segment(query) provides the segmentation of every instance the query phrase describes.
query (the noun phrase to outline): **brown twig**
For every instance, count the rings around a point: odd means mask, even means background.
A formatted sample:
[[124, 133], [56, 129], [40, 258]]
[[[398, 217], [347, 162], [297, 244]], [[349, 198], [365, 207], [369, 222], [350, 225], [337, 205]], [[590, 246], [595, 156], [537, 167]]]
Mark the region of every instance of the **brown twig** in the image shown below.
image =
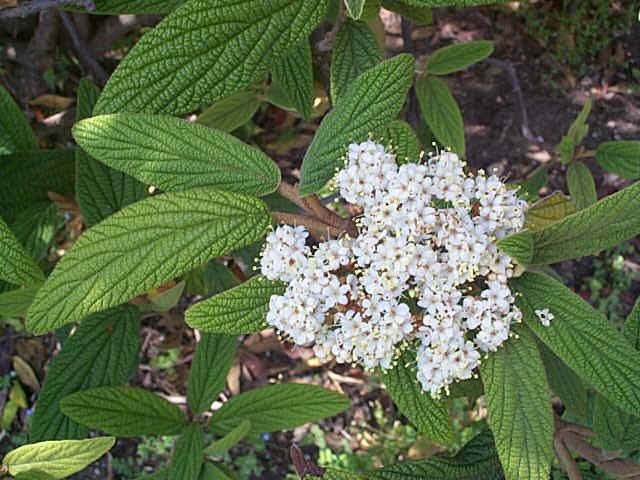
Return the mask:
[[101, 84], [105, 83], [108, 77], [107, 73], [91, 55], [84, 44], [81, 40], [75, 25], [68, 14], [64, 11], [60, 11], [59, 14], [62, 23], [70, 37], [75, 51], [81, 64], [83, 65], [84, 69], [92, 72], [97, 82]]
[[317, 42], [316, 47], [318, 51], [323, 52], [328, 52], [332, 50], [334, 45], [335, 39], [340, 28], [344, 22], [346, 14], [344, 2], [340, 2], [339, 11], [334, 24], [332, 28], [324, 37], [321, 41]]
[[279, 223], [297, 226], [305, 226], [313, 236], [319, 239], [324, 239], [337, 238], [344, 232], [342, 230], [326, 224], [315, 218], [307, 216], [282, 212], [272, 212], [272, 215], [276, 222]]

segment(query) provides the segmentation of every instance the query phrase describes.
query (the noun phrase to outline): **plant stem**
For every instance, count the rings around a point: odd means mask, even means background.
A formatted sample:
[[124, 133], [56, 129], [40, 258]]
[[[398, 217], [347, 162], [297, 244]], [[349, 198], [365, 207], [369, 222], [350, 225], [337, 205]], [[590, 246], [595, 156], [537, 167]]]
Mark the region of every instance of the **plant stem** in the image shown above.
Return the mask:
[[344, 231], [331, 225], [328, 225], [315, 218], [302, 215], [286, 213], [284, 212], [272, 212], [272, 215], [276, 222], [279, 223], [297, 226], [305, 226], [313, 236], [319, 239], [327, 239], [339, 237]]

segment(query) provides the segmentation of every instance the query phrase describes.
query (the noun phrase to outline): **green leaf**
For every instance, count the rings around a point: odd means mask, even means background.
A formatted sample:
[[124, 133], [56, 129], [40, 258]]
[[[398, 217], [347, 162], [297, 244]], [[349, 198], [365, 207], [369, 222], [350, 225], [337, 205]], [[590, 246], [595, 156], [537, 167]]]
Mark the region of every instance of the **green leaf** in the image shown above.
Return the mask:
[[596, 160], [606, 171], [614, 173], [622, 177], [632, 179], [640, 177], [640, 141], [608, 141], [600, 144], [596, 151]]
[[457, 103], [446, 84], [439, 78], [431, 76], [427, 76], [416, 80], [415, 89], [421, 111], [423, 116], [435, 137], [444, 147], [449, 148], [460, 156], [465, 156], [465, 144], [463, 119]]
[[30, 331], [42, 333], [70, 322], [81, 320], [84, 316], [125, 302], [190, 270], [212, 258], [249, 244], [262, 236], [272, 222], [265, 204], [258, 199], [241, 194], [218, 191], [208, 187], [158, 195], [129, 206], [84, 233], [60, 261], [38, 294], [29, 311], [27, 325]]
[[217, 397], [224, 387], [228, 372], [232, 364], [236, 348], [237, 338], [233, 336], [204, 334], [198, 343], [191, 367], [188, 381], [187, 394], [188, 405], [192, 413], [201, 414], [209, 409], [212, 403]]
[[323, 18], [327, 7], [327, 0], [218, 0], [213, 7], [209, 0], [193, 0], [184, 4], [169, 15], [152, 31], [144, 35], [120, 64], [108, 82], [96, 106], [96, 113], [136, 112], [183, 114], [253, 85], [263, 78], [268, 63], [305, 39]]
[[38, 150], [38, 145], [37, 140], [31, 129], [28, 120], [10, 95], [4, 87], [0, 86], [0, 155], [10, 154], [16, 152]]
[[416, 379], [415, 350], [405, 350], [394, 367], [383, 372], [382, 379], [399, 410], [404, 415], [417, 427], [419, 433], [427, 435], [436, 442], [445, 445], [450, 445], [453, 439], [452, 423], [447, 406], [443, 401], [434, 399], [424, 391]]
[[596, 203], [598, 199], [596, 189], [595, 182], [587, 166], [581, 162], [574, 162], [569, 165], [567, 172], [567, 184], [569, 192], [577, 207], [580, 210], [590, 206]]
[[229, 468], [221, 462], [205, 462], [202, 467], [199, 478], [199, 480], [241, 480], [237, 473]]
[[31, 285], [42, 282], [45, 278], [43, 273], [34, 261], [24, 249], [7, 225], [0, 216], [0, 280], [2, 280], [17, 285]]
[[514, 182], [512, 183], [521, 188], [518, 191], [518, 196], [527, 201], [532, 202], [539, 199], [539, 190], [548, 183], [548, 176], [546, 166], [541, 165], [530, 173], [527, 178], [520, 182]]
[[50, 203], [48, 192], [54, 192], [67, 197], [74, 196], [74, 150], [68, 149], [56, 149], [18, 153], [0, 157], [0, 211], [3, 218], [8, 224], [12, 224], [18, 216], [35, 204], [43, 205]]
[[70, 337], [64, 343], [61, 350], [54, 358], [50, 366], [42, 389], [39, 394], [36, 409], [31, 421], [30, 440], [37, 441], [70, 438], [81, 438], [86, 435], [87, 429], [64, 415], [60, 409], [60, 402], [64, 397], [79, 391], [102, 386], [113, 386], [126, 382], [138, 360], [140, 341], [140, 330], [139, 311], [135, 306], [124, 305], [86, 317]]
[[[94, 2], [96, 9], [87, 13], [101, 15], [141, 14], [154, 14], [169, 13], [184, 2], [183, 0], [95, 0]], [[76, 4], [65, 4], [60, 5], [60, 9], [67, 10], [85, 12], [86, 10], [77, 6]]]
[[323, 120], [305, 156], [302, 164], [300, 194], [307, 195], [319, 191], [334, 174], [336, 168], [341, 166], [348, 144], [366, 139], [369, 133], [387, 124], [397, 116], [403, 105], [412, 80], [414, 65], [414, 58], [406, 53], [394, 57], [364, 72], [353, 82], [342, 100]]
[[532, 230], [540, 229], [557, 222], [574, 213], [578, 210], [566, 195], [560, 192], [554, 192], [554, 193], [540, 200], [529, 207], [525, 214], [525, 227]]
[[148, 295], [151, 309], [156, 312], [167, 312], [176, 306], [180, 300], [186, 284], [183, 280], [172, 287], [159, 293], [156, 295]]
[[520, 234], [508, 236], [498, 241], [497, 245], [500, 250], [508, 255], [522, 265], [530, 264], [533, 257], [534, 241], [532, 236], [528, 231], [524, 231]]
[[8, 468], [10, 474], [14, 476], [34, 473], [34, 477], [40, 473], [45, 473], [54, 479], [61, 479], [80, 471], [109, 451], [115, 443], [115, 437], [98, 437], [93, 439], [52, 441], [25, 445], [9, 452], [3, 459], [3, 465]]
[[240, 424], [222, 438], [213, 443], [204, 450], [204, 455], [215, 457], [222, 457], [233, 447], [239, 443], [251, 430], [251, 423], [247, 420], [243, 420]]
[[535, 338], [528, 329], [514, 327], [515, 336], [511, 338], [495, 352], [491, 352], [480, 366], [487, 402], [489, 424], [494, 436], [496, 446], [506, 478], [515, 480], [523, 478], [534, 480], [548, 480], [553, 456], [553, 441], [554, 421], [551, 406], [551, 394], [547, 381], [544, 367], [537, 348]]
[[110, 434], [121, 437], [128, 437], [150, 435], [174, 435], [181, 432], [185, 424], [184, 414], [179, 408], [161, 397], [141, 388], [124, 386], [106, 386], [80, 391], [65, 397], [59, 402], [62, 412], [76, 422], [89, 428], [104, 431]]
[[591, 110], [592, 104], [592, 100], [590, 97], [585, 103], [581, 111], [570, 127], [566, 135], [562, 137], [560, 144], [556, 148], [560, 155], [561, 161], [563, 164], [567, 164], [573, 159], [575, 147], [579, 145], [587, 134], [589, 129], [586, 121]]
[[249, 194], [262, 195], [275, 191], [280, 181], [280, 173], [276, 164], [260, 150], [249, 146], [228, 134], [170, 116], [141, 114], [115, 114], [95, 117], [81, 121], [73, 128], [74, 138], [85, 151], [98, 160], [114, 168], [125, 172], [144, 182], [153, 184], [166, 191], [179, 191], [191, 188], [206, 186]]
[[638, 298], [631, 312], [625, 321], [624, 328], [624, 336], [631, 344], [636, 350], [640, 350], [640, 298]]
[[63, 219], [59, 214], [58, 207], [53, 203], [38, 203], [18, 214], [11, 228], [19, 242], [23, 245], [31, 257], [37, 261], [42, 260], [46, 255], [55, 233], [63, 223]]
[[259, 274], [242, 284], [195, 305], [186, 311], [185, 320], [190, 326], [207, 332], [233, 334], [241, 334], [257, 332], [267, 327], [265, 319], [269, 308], [269, 302], [272, 295], [280, 295], [284, 293], [285, 287], [283, 283], [269, 280]]
[[40, 284], [36, 284], [27, 287], [0, 293], [0, 317], [10, 317], [14, 318], [19, 317], [24, 317], [30, 304], [32, 303], [36, 293], [41, 286]]
[[375, 66], [381, 62], [383, 57], [378, 47], [374, 34], [366, 23], [361, 21], [355, 21], [347, 19], [340, 27], [337, 33], [332, 53], [330, 72], [330, 92], [333, 103], [338, 104], [356, 78], [367, 70]]
[[313, 75], [312, 54], [308, 39], [306, 39], [300, 44], [295, 46], [283, 55], [275, 59], [271, 66], [272, 76], [273, 81], [280, 86], [292, 105], [300, 114], [305, 119], [309, 119], [313, 111]]
[[235, 93], [216, 102], [207, 108], [198, 116], [197, 123], [212, 128], [226, 132], [231, 132], [247, 123], [253, 116], [260, 105], [260, 100], [256, 91], [250, 90]]
[[177, 440], [174, 452], [172, 456], [168, 480], [198, 480], [203, 462], [203, 455], [204, 441], [202, 428], [200, 425], [190, 424], [185, 428], [183, 433]]
[[381, 130], [379, 135], [374, 133], [374, 138], [381, 137], [384, 144], [390, 147], [397, 157], [396, 159], [399, 164], [403, 163], [412, 162], [416, 163], [420, 161], [421, 157], [421, 150], [417, 136], [410, 125], [406, 122], [402, 120], [395, 120], [390, 123]]
[[224, 291], [238, 285], [239, 281], [230, 269], [224, 265], [216, 261], [211, 261], [205, 265], [197, 268], [188, 273], [185, 277], [186, 282], [186, 291], [191, 294], [205, 296], [207, 296]]
[[76, 122], [92, 116], [92, 113], [96, 103], [100, 95], [100, 89], [88, 78], [82, 78], [78, 84], [76, 108]]
[[271, 385], [251, 390], [243, 393], [230, 399], [218, 410], [213, 413], [210, 424], [212, 430], [218, 433], [228, 433], [240, 424], [244, 420], [251, 421], [251, 432], [256, 434], [294, 428], [303, 424], [339, 414], [349, 407], [349, 401], [344, 395], [313, 385], [289, 383], [291, 384]]
[[408, 5], [401, 0], [384, 0], [383, 5], [385, 9], [393, 11], [399, 14], [403, 17], [418, 25], [427, 25], [433, 23], [433, 18], [432, 11], [430, 7]]
[[535, 265], [552, 263], [596, 253], [611, 247], [637, 235], [640, 231], [640, 215], [636, 215], [640, 209], [640, 181], [612, 195], [607, 196], [593, 205], [539, 230], [519, 232], [501, 241], [522, 243], [525, 236], [532, 236], [533, 250], [530, 257], [526, 263]]
[[346, 7], [347, 13], [351, 18], [355, 20], [359, 20], [362, 16], [365, 4], [365, 0], [343, 0]]
[[[517, 298], [517, 304], [521, 310], [527, 324], [546, 345], [583, 380], [624, 410], [632, 414], [640, 411], [640, 352], [634, 350], [606, 319], [604, 315], [594, 309], [580, 297], [568, 289], [560, 282], [544, 274], [528, 272], [518, 278], [512, 279], [512, 286], [521, 294]], [[548, 327], [543, 326], [534, 311], [547, 308], [555, 317]]]
[[481, 61], [491, 55], [494, 49], [492, 41], [471, 41], [469, 42], [450, 45], [437, 50], [429, 56], [426, 66], [428, 74], [441, 75], [445, 75], [462, 70], [473, 64]]

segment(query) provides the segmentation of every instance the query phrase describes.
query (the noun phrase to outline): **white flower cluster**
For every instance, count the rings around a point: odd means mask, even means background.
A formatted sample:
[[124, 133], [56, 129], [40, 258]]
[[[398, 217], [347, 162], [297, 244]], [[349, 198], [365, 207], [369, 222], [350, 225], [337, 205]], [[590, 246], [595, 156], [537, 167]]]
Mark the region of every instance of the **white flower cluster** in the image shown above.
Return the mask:
[[496, 240], [523, 228], [525, 203], [496, 176], [465, 176], [462, 161], [453, 153], [444, 153], [430, 158], [424, 163], [409, 163], [398, 166], [394, 155], [387, 152], [382, 145], [369, 141], [350, 145], [346, 167], [336, 177], [341, 197], [361, 211], [357, 219], [359, 235], [354, 239], [347, 236], [321, 243], [312, 250], [305, 243], [307, 232], [301, 227], [281, 226], [269, 235], [261, 260], [262, 273], [269, 279], [286, 281], [288, 286], [284, 295], [271, 297], [267, 322], [299, 345], [312, 345], [318, 358], [360, 363], [369, 368], [391, 366], [398, 349], [417, 344], [417, 376], [424, 389], [435, 396], [454, 381], [471, 377], [483, 352], [496, 350], [509, 336], [511, 322], [521, 321], [521, 314], [506, 281], [514, 273], [511, 259], [496, 248]]

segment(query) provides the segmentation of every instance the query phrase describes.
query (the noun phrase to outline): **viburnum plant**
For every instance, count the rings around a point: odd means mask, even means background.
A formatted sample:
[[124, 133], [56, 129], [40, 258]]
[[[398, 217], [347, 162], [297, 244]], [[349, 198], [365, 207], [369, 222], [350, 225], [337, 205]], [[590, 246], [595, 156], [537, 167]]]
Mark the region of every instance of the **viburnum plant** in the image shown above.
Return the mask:
[[[238, 336], [274, 326], [284, 342], [312, 347], [319, 360], [358, 364], [379, 374], [402, 415], [439, 445], [452, 445], [451, 397], [486, 397], [489, 428], [454, 455], [400, 463], [369, 472], [324, 471], [293, 454], [299, 475], [327, 478], [403, 478], [548, 479], [555, 463], [577, 479], [574, 452], [615, 476], [637, 471], [637, 464], [595, 450], [588, 440], [595, 431], [597, 444], [611, 451], [634, 451], [640, 434], [640, 307], [636, 305], [621, 336], [605, 317], [562, 284], [548, 264], [596, 253], [640, 233], [640, 183], [598, 200], [591, 175], [581, 160], [592, 154], [603, 167], [627, 179], [640, 177], [640, 142], [607, 142], [591, 153], [578, 146], [586, 134], [586, 113], [581, 114], [559, 146], [560, 160], [568, 166], [569, 197], [559, 193], [536, 198], [547, 177], [542, 168], [519, 184], [467, 166], [462, 115], [441, 76], [466, 68], [492, 54], [490, 41], [448, 46], [418, 61], [406, 53], [384, 60], [372, 28], [381, 2], [312, 0], [189, 0], [182, 2], [100, 0], [95, 14], [171, 12], [158, 26], [144, 35], [122, 61], [102, 91], [86, 79], [80, 82], [74, 136], [79, 148], [42, 151], [10, 95], [0, 89], [2, 174], [0, 237], [2, 244], [0, 315], [24, 320], [27, 331], [38, 334], [75, 326], [50, 366], [31, 421], [30, 443], [3, 458], [3, 472], [19, 478], [65, 478], [109, 450], [117, 436], [179, 435], [170, 465], [152, 478], [187, 479], [236, 478], [220, 459], [246, 435], [291, 428], [345, 411], [349, 404], [345, 396], [312, 385], [284, 384], [258, 388], [230, 398], [212, 413], [235, 354]], [[138, 360], [141, 312], [168, 310], [177, 304], [184, 291], [207, 298], [186, 310], [185, 321], [199, 332], [183, 409], [142, 388], [125, 386]], [[330, 50], [330, 68], [324, 77], [331, 104], [304, 156], [299, 179], [284, 181], [276, 163], [248, 140], [244, 127], [264, 101], [276, 104], [310, 120], [320, 115], [314, 109], [314, 83]], [[55, 206], [74, 194], [86, 228], [50, 272], [44, 257], [59, 222]], [[381, 4], [417, 22], [426, 21], [429, 6], [481, 3], [427, 0], [386, 0]], [[412, 126], [403, 119], [403, 105], [413, 95], [436, 144], [425, 153]], [[243, 273], [239, 279], [227, 267], [231, 258]], [[86, 439], [90, 428], [113, 436]], [[557, 398], [570, 415], [562, 417]]]

